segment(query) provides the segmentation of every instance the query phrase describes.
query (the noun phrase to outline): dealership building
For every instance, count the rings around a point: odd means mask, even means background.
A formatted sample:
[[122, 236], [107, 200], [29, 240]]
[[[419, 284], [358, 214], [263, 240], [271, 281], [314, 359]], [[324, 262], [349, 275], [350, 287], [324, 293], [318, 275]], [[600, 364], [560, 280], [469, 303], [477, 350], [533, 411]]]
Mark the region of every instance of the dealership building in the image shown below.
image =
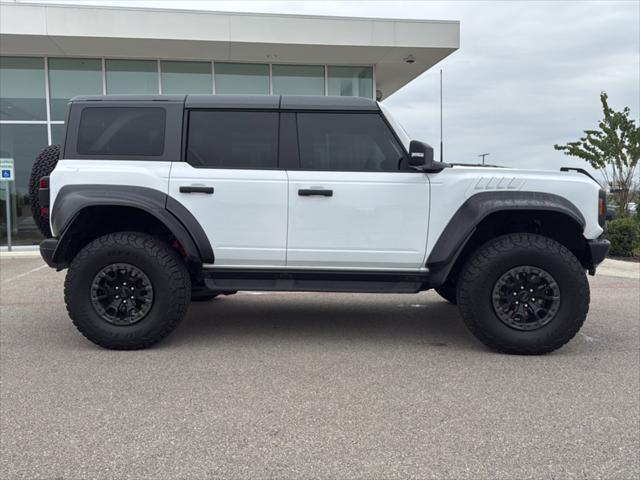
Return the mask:
[[232, 13], [220, 12], [0, 2], [0, 158], [14, 164], [15, 181], [2, 183], [0, 245], [7, 245], [6, 197], [9, 193], [13, 245], [33, 245], [39, 243], [40, 236], [32, 221], [27, 186], [33, 158], [45, 145], [63, 142], [67, 101], [73, 96], [89, 94], [264, 94], [359, 96], [383, 100], [459, 48], [459, 21], [408, 20]]

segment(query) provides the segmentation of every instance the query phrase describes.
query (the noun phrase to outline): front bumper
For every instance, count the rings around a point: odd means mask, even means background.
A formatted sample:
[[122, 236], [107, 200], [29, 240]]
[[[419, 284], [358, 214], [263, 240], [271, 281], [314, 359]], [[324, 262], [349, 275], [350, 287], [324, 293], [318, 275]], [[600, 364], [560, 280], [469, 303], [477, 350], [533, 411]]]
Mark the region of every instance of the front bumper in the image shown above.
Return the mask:
[[590, 258], [589, 272], [591, 275], [595, 275], [596, 268], [605, 258], [609, 250], [610, 246], [610, 240], [603, 238], [597, 238], [599, 239], [588, 240], [587, 242]]

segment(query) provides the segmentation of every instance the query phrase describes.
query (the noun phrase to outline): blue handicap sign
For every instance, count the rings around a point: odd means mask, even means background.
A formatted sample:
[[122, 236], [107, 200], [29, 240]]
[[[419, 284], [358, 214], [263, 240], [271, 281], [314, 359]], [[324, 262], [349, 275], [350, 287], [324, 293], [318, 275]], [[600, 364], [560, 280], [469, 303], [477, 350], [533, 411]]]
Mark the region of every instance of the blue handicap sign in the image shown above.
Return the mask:
[[2, 172], [2, 178], [11, 178], [11, 170], [9, 169], [3, 169]]

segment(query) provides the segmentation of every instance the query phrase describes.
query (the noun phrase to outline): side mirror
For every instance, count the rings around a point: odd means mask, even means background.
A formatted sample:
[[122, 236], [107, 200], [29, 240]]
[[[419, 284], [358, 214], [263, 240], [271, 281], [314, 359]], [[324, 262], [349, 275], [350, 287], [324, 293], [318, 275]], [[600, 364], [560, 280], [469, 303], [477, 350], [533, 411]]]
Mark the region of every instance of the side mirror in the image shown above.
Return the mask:
[[409, 154], [409, 166], [414, 167], [430, 168], [432, 166], [434, 159], [434, 150], [430, 145], [413, 139], [410, 143]]

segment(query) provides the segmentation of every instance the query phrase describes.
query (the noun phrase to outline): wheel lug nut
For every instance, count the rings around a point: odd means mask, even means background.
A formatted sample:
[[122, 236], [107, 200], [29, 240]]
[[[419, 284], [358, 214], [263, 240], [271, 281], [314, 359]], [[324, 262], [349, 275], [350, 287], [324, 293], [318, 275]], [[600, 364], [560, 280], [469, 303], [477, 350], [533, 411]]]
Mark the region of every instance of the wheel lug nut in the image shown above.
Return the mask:
[[120, 288], [117, 286], [114, 288], [117, 290]]
[[524, 288], [524, 286], [520, 286], [520, 289], [523, 290]]
[[515, 304], [518, 305], [519, 303], [519, 301], [516, 301]]
[[529, 292], [532, 293], [533, 293], [533, 289], [530, 289]]
[[120, 297], [117, 295], [114, 297], [117, 299]]
[[134, 296], [129, 297], [132, 299], [134, 299]]
[[523, 305], [526, 307], [524, 308], [528, 308], [528, 304]]
[[517, 293], [515, 292], [513, 292], [513, 296], [517, 296]]

